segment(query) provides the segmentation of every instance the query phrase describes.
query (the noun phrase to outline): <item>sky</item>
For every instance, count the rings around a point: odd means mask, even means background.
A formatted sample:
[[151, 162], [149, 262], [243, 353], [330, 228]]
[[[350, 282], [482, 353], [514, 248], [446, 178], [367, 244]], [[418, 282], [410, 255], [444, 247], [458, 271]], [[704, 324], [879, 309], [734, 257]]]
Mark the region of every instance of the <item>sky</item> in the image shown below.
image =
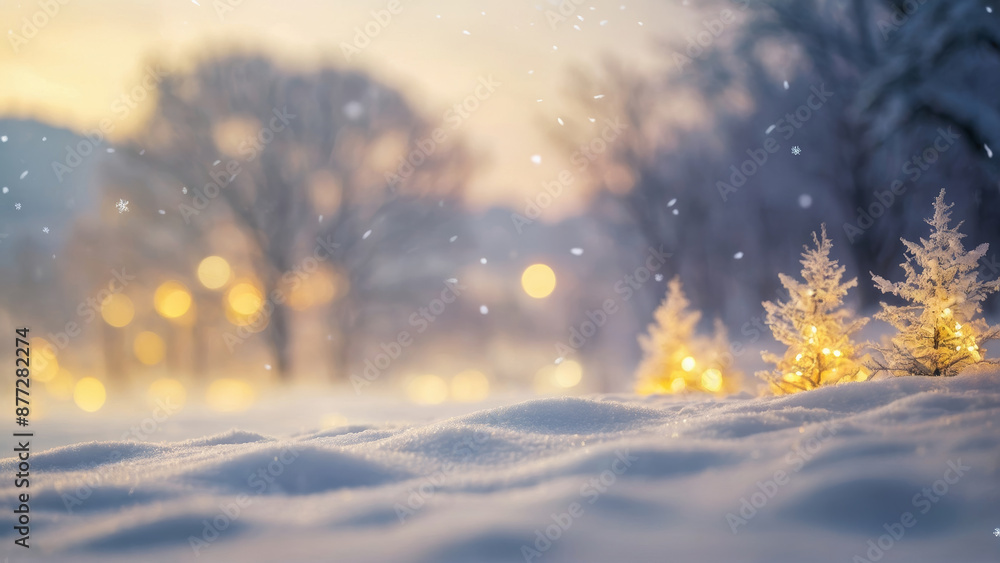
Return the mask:
[[[481, 76], [500, 84], [457, 130], [484, 164], [469, 186], [468, 201], [475, 208], [498, 204], [518, 206], [570, 165], [568, 152], [553, 140], [561, 118], [566, 127], [585, 124], [586, 117], [570, 101], [569, 70], [575, 67], [597, 70], [608, 54], [636, 68], [649, 69], [657, 64], [651, 55], [664, 39], [676, 40], [700, 29], [690, 9], [675, 2], [640, 0], [562, 2], [565, 21], [552, 18], [561, 8], [554, 0], [452, 0], [278, 1], [253, 0], [64, 0], [52, 0], [59, 12], [46, 16], [37, 2], [3, 2], [0, 6], [0, 30], [6, 29], [8, 41], [0, 49], [0, 116], [38, 119], [79, 132], [93, 128], [103, 118], [113, 117], [112, 103], [142, 80], [143, 68], [154, 57], [180, 69], [203, 57], [232, 49], [264, 52], [290, 65], [308, 68], [320, 64], [360, 68], [403, 92], [433, 120], [473, 92]], [[556, 218], [579, 210], [582, 195], [571, 191], [554, 203], [547, 218]], [[344, 48], [366, 24], [377, 32], [369, 43], [348, 56]], [[130, 113], [113, 134], [126, 136], [152, 106], [152, 101]], [[372, 12], [380, 13], [384, 25], [376, 23]], [[27, 21], [41, 22], [36, 31]]]

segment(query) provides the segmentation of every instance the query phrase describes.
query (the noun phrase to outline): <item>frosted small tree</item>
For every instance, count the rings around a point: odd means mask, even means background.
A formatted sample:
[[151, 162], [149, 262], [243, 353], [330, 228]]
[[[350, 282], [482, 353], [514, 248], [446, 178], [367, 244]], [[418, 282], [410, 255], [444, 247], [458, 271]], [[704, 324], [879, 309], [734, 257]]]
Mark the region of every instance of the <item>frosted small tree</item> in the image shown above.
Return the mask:
[[766, 321], [776, 340], [788, 346], [783, 356], [762, 351], [763, 360], [776, 366], [773, 370], [758, 372], [758, 376], [767, 380], [775, 394], [794, 393], [841, 382], [863, 380], [869, 377], [859, 358], [853, 335], [868, 322], [867, 318], [855, 318], [852, 312], [842, 304], [850, 289], [857, 286], [857, 278], [842, 282], [845, 267], [830, 258], [832, 243], [828, 238], [824, 224], [819, 237], [813, 232], [814, 248], [805, 247], [802, 256], [802, 282], [780, 273], [779, 279], [789, 295], [788, 301], [763, 302], [767, 315]]
[[958, 232], [961, 223], [953, 227], [949, 227], [952, 205], [945, 203], [945, 191], [941, 190], [934, 202], [934, 216], [926, 221], [932, 228], [928, 239], [919, 238], [919, 243], [902, 240], [906, 248], [905, 262], [901, 264], [905, 274], [904, 281], [892, 283], [879, 276], [872, 274], [876, 287], [884, 293], [896, 295], [906, 301], [905, 305], [893, 306], [882, 303], [882, 309], [875, 317], [889, 323], [899, 331], [887, 346], [875, 346], [884, 359], [873, 363], [874, 370], [900, 375], [953, 376], [969, 365], [983, 361], [985, 352], [979, 344], [1000, 337], [1000, 327], [990, 327], [981, 316], [983, 299], [1000, 288], [1000, 280], [989, 282], [978, 280], [979, 260], [986, 254], [989, 245], [985, 243], [967, 252], [960, 240], [966, 236]]
[[698, 391], [714, 393], [726, 393], [734, 390], [734, 381], [737, 375], [729, 369], [731, 362], [725, 362], [729, 345], [722, 322], [716, 322], [714, 337], [708, 337], [697, 333], [696, 328], [701, 316], [700, 312], [690, 310], [690, 303], [684, 294], [679, 278], [675, 277], [669, 283], [666, 297], [654, 314], [654, 323], [649, 326], [649, 334], [640, 338], [640, 344], [644, 352], [644, 358], [637, 371], [636, 391], [640, 394], [669, 393], [679, 393], [687, 391]]

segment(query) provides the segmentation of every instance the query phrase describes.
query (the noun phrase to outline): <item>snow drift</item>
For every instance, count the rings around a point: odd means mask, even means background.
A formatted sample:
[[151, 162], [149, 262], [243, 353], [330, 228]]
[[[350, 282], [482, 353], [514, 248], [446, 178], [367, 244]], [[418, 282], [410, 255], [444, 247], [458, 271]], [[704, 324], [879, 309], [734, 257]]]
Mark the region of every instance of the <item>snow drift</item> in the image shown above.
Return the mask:
[[[539, 399], [428, 423], [359, 425], [273, 437], [241, 430], [174, 443], [89, 442], [33, 454], [31, 554], [52, 561], [328, 561], [496, 562], [831, 561], [983, 562], [1000, 560], [1000, 541], [991, 531], [1000, 525], [1000, 378], [982, 371], [953, 378], [901, 378], [841, 385], [783, 397], [714, 399], [614, 396]], [[17, 490], [9, 483], [0, 492], [6, 506], [13, 506]], [[3, 474], [12, 475], [16, 461], [11, 457], [0, 461]], [[6, 555], [20, 559], [22, 547], [6, 547]], [[6, 527], [6, 546], [12, 546], [15, 532]]]

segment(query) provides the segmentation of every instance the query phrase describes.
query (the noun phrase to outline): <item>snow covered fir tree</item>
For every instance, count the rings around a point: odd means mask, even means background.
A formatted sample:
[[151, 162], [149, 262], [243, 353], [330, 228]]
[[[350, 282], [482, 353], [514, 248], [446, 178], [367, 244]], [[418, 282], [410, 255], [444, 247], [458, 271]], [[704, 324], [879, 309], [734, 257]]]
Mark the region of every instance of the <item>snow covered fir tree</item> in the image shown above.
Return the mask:
[[845, 267], [829, 257], [832, 247], [824, 224], [819, 237], [813, 232], [814, 248], [805, 247], [802, 257], [801, 282], [785, 274], [779, 274], [779, 279], [789, 296], [787, 301], [763, 302], [767, 314], [766, 321], [777, 341], [788, 346], [781, 356], [766, 351], [761, 354], [765, 361], [775, 365], [774, 370], [758, 372], [776, 394], [794, 393], [841, 382], [866, 380], [869, 374], [863, 367], [853, 335], [868, 322], [867, 318], [857, 318], [843, 303], [848, 291], [857, 285], [857, 278], [842, 282]]
[[980, 347], [982, 343], [1000, 337], [1000, 327], [988, 325], [982, 317], [982, 303], [988, 295], [1000, 289], [1000, 280], [984, 281], [979, 279], [980, 260], [986, 255], [989, 245], [985, 243], [967, 252], [961, 242], [965, 235], [958, 232], [961, 223], [951, 228], [950, 221], [952, 204], [945, 203], [945, 189], [935, 198], [933, 218], [925, 220], [932, 227], [930, 236], [917, 242], [902, 240], [906, 248], [903, 268], [906, 279], [894, 283], [872, 273], [876, 287], [884, 293], [899, 296], [906, 304], [898, 306], [882, 303], [876, 318], [887, 322], [899, 331], [888, 344], [874, 346], [883, 359], [873, 361], [872, 366], [877, 371], [898, 375], [954, 376], [967, 366], [984, 361], [985, 350]]
[[690, 303], [684, 293], [679, 277], [674, 277], [669, 283], [666, 297], [654, 314], [654, 323], [649, 326], [649, 334], [639, 338], [645, 357], [637, 369], [636, 392], [644, 395], [695, 391], [724, 394], [735, 391], [738, 374], [732, 368], [731, 359], [728, 355], [729, 344], [724, 325], [717, 320], [715, 324], [714, 335], [711, 337], [697, 333], [697, 326], [701, 318], [701, 313], [690, 309]]

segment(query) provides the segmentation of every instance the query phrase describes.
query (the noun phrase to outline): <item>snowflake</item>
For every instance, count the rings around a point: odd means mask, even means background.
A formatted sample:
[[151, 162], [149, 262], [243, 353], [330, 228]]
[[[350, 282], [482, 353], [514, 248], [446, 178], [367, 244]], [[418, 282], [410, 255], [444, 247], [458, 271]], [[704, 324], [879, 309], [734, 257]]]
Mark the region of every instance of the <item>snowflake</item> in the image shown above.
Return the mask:
[[799, 146], [793, 146], [791, 149], [791, 153], [796, 156], [801, 154], [802, 150]]
[[15, 203], [15, 208], [16, 210], [20, 210], [21, 208], [21, 203]]
[[48, 234], [50, 231], [48, 227], [44, 227], [42, 230], [43, 233]]
[[1000, 537], [1000, 528], [995, 528], [993, 532], [994, 536], [996, 537]]
[[121, 215], [121, 213], [129, 211], [128, 205], [129, 203], [127, 200], [119, 199], [115, 206]]

